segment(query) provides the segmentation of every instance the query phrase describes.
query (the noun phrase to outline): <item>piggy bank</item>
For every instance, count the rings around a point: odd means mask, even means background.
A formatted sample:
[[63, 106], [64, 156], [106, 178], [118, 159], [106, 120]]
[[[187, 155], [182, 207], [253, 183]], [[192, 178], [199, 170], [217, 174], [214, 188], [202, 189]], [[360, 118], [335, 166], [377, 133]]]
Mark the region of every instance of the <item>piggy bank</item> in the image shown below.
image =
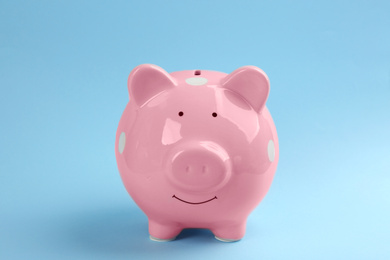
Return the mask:
[[229, 242], [240, 240], [245, 234], [247, 217], [261, 201], [269, 189], [278, 164], [278, 137], [272, 118], [265, 104], [268, 97], [270, 88], [268, 78], [262, 70], [254, 66], [244, 66], [228, 74], [216, 71], [198, 70], [188, 70], [169, 73], [156, 65], [144, 64], [133, 69], [128, 78], [128, 90], [130, 99], [121, 117], [116, 135], [115, 149], [118, 168], [125, 187], [135, 202], [148, 217], [150, 239], [157, 241], [171, 241], [185, 228], [201, 228], [210, 229], [218, 240]]

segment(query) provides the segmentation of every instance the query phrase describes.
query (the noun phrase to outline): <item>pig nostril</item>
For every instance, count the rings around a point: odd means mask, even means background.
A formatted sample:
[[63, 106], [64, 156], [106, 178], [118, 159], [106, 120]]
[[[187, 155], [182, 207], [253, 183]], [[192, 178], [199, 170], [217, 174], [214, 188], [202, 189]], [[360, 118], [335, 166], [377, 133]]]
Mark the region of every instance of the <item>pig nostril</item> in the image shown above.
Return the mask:
[[207, 169], [206, 165], [205, 167], [204, 165], [202, 168], [202, 173], [206, 173]]
[[186, 173], [189, 173], [190, 171], [190, 166], [187, 166], [186, 169]]

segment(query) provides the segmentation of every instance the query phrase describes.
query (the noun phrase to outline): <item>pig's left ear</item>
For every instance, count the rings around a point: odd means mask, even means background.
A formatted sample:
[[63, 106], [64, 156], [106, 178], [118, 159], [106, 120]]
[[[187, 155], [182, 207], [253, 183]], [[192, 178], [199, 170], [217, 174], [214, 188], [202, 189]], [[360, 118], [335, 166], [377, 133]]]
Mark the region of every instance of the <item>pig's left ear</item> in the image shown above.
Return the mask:
[[133, 69], [129, 76], [128, 81], [128, 89], [130, 97], [130, 100], [134, 100], [134, 101], [138, 106], [142, 106], [144, 104], [153, 97], [160, 93], [164, 91], [172, 88], [176, 86], [176, 82], [174, 78], [169, 75], [165, 70], [158, 66], [150, 64], [144, 64], [140, 65]]
[[229, 89], [241, 95], [244, 99], [248, 101], [253, 108], [259, 113], [264, 107], [269, 94], [270, 88], [269, 80], [266, 74], [260, 69], [254, 66], [244, 66], [234, 71], [228, 75], [222, 80], [221, 84], [223, 88]]

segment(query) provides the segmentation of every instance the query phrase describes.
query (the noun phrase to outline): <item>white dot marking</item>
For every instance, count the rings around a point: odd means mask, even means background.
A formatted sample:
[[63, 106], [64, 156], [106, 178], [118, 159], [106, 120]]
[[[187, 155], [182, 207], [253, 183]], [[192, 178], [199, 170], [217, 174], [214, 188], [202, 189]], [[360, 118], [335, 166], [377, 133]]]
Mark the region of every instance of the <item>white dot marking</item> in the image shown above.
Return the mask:
[[118, 146], [118, 151], [119, 149], [120, 154], [122, 154], [124, 150], [126, 141], [126, 137], [124, 132], [123, 132], [120, 134]]
[[275, 159], [275, 148], [273, 140], [269, 140], [268, 145], [268, 157], [271, 162]]
[[197, 86], [203, 85], [207, 83], [209, 81], [205, 78], [201, 77], [191, 77], [193, 78], [188, 78], [185, 80], [187, 84]]

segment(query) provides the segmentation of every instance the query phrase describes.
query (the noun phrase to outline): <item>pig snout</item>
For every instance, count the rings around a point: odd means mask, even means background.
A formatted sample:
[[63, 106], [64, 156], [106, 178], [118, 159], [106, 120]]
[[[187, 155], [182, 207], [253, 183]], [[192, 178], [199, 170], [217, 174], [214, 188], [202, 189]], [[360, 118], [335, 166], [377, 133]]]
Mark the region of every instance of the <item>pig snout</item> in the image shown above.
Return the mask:
[[176, 148], [170, 159], [168, 172], [169, 180], [178, 187], [187, 191], [194, 191], [205, 192], [214, 191], [225, 185], [229, 180], [231, 173], [231, 161], [229, 155], [223, 148], [216, 144], [211, 142], [200, 142], [198, 143], [189, 143]]

